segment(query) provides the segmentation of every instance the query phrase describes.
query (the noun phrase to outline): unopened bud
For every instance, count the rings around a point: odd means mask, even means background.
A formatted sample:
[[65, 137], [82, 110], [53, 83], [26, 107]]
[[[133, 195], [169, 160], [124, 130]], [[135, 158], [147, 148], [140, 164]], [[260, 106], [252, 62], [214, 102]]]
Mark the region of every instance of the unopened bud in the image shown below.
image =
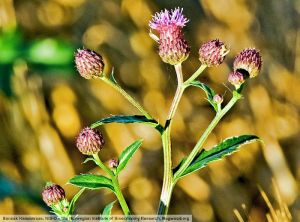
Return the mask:
[[76, 54], [75, 55], [75, 61], [77, 69], [81, 76], [85, 78], [85, 79], [89, 79], [93, 78], [100, 77], [103, 75], [104, 65], [103, 59], [101, 55], [100, 55], [94, 51], [87, 49], [78, 49]]
[[262, 60], [259, 51], [253, 48], [248, 48], [250, 49], [245, 49], [242, 51], [235, 57], [234, 62], [234, 71], [239, 71], [248, 75], [248, 77], [252, 78], [256, 76], [257, 76], [261, 69], [262, 65]]
[[118, 167], [118, 163], [119, 164], [117, 159], [115, 158], [111, 159], [109, 161], [109, 166], [110, 168], [114, 168]]
[[223, 102], [223, 98], [220, 94], [216, 94], [215, 96], [214, 94], [213, 100], [215, 103], [220, 104]]
[[235, 72], [231, 72], [229, 75], [228, 80], [231, 84], [235, 86], [235, 88], [239, 88], [241, 84], [243, 84], [245, 80], [244, 77], [244, 76], [241, 72], [237, 71], [233, 71]]
[[229, 49], [227, 48], [223, 42], [218, 39], [215, 39], [203, 44], [200, 48], [199, 51], [199, 59], [202, 64], [205, 65], [209, 67], [217, 66], [221, 64], [224, 60], [226, 55], [229, 53]]
[[98, 129], [94, 129], [87, 127], [83, 129], [79, 134], [76, 141], [76, 145], [80, 152], [86, 155], [90, 155], [97, 154], [102, 148], [105, 142], [103, 137], [102, 133], [97, 130]]
[[56, 184], [51, 183], [47, 183], [42, 193], [43, 201], [49, 206], [54, 205], [52, 204], [57, 204], [65, 199], [65, 193], [64, 189], [60, 186]]

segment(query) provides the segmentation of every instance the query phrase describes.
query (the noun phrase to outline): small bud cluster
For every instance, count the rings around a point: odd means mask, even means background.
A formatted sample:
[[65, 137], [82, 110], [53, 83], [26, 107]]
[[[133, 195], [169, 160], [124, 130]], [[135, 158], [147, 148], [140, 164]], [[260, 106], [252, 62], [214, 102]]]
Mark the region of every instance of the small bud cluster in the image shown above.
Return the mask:
[[101, 55], [98, 54], [94, 51], [87, 49], [78, 49], [76, 54], [75, 55], [75, 62], [77, 69], [79, 73], [83, 78], [88, 79], [100, 77], [103, 75], [104, 65], [103, 59]]
[[79, 150], [82, 154], [89, 155], [97, 154], [102, 148], [105, 142], [103, 137], [102, 133], [95, 129], [94, 129], [87, 127], [83, 129], [79, 134], [76, 141], [76, 145]]
[[109, 160], [109, 164], [108, 164], [110, 168], [114, 168], [118, 167], [119, 161], [118, 163], [118, 159], [114, 158], [113, 158]]
[[223, 98], [220, 94], [216, 94], [213, 98], [213, 101], [217, 104], [221, 104], [223, 102]]
[[47, 183], [42, 193], [42, 197], [44, 202], [49, 206], [51, 206], [59, 203], [65, 199], [65, 193], [64, 189], [60, 186], [56, 184], [51, 183]]

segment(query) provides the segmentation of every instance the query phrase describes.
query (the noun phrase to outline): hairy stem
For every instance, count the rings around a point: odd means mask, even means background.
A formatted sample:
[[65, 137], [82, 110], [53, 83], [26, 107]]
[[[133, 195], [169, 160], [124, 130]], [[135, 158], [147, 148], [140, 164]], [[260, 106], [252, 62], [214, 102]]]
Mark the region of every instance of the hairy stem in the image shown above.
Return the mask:
[[125, 199], [120, 188], [119, 182], [118, 181], [118, 177], [102, 162], [98, 155], [99, 154], [94, 154], [93, 157], [95, 161], [95, 163], [109, 175], [113, 184], [114, 190], [114, 192], [121, 206], [122, 210], [125, 215], [130, 215], [130, 211]]
[[124, 90], [118, 85], [113, 82], [109, 79], [105, 77], [101, 77], [100, 79], [104, 81], [107, 84], [113, 88], [117, 91], [124, 96], [125, 100], [126, 99], [135, 107], [148, 119], [153, 119], [152, 117], [137, 101]]
[[189, 155], [186, 160], [178, 170], [175, 174], [174, 177], [175, 182], [179, 179], [181, 175], [186, 169], [188, 167], [195, 157], [200, 151], [201, 150], [204, 143], [212, 131], [216, 126], [222, 118], [234, 105], [241, 97], [241, 96], [238, 92], [234, 91], [233, 93], [233, 97], [232, 98], [228, 103], [221, 111], [217, 113], [215, 117], [202, 135], [195, 146], [192, 151]]
[[172, 120], [175, 114], [181, 98], [184, 91], [181, 64], [175, 65], [175, 69], [177, 76], [178, 86], [171, 106], [168, 115], [166, 123], [164, 132], [162, 134], [162, 140], [164, 159], [164, 171], [163, 184], [161, 194], [160, 201], [157, 214], [160, 215], [166, 215], [168, 211], [169, 205], [171, 198], [172, 191], [174, 186], [173, 181], [172, 165], [171, 152], [171, 128]]

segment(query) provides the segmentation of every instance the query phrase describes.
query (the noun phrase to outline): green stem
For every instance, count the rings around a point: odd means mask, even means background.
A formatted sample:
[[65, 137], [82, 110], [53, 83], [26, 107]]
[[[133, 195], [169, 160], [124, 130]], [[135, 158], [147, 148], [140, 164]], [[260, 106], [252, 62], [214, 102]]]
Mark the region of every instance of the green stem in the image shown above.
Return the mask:
[[207, 66], [202, 64], [194, 74], [188, 79], [184, 82], [184, 85], [187, 86], [199, 76], [204, 70]]
[[175, 65], [175, 69], [177, 77], [178, 84], [176, 92], [171, 106], [168, 115], [166, 123], [164, 132], [162, 134], [162, 140], [164, 159], [164, 171], [163, 184], [161, 194], [160, 201], [157, 214], [160, 215], [166, 215], [168, 211], [169, 205], [171, 198], [172, 191], [175, 184], [173, 182], [172, 164], [171, 153], [171, 126], [173, 118], [175, 114], [184, 90], [181, 64], [177, 64], [179, 65]]
[[123, 95], [125, 99], [126, 99], [135, 107], [148, 119], [153, 119], [151, 115], [131, 96], [124, 90], [118, 85], [112, 82], [112, 81], [105, 77], [101, 77], [100, 79], [104, 81], [107, 84], [116, 90], [121, 94]]
[[114, 174], [101, 160], [98, 155], [99, 154], [94, 154], [93, 157], [95, 161], [95, 163], [109, 175], [112, 181], [114, 188], [114, 192], [120, 204], [124, 214], [126, 215], [130, 215], [130, 211], [125, 199], [121, 191], [120, 186], [119, 184], [117, 175]]
[[179, 179], [181, 175], [187, 168], [193, 160], [195, 157], [200, 151], [201, 150], [204, 143], [212, 131], [216, 126], [218, 123], [222, 118], [234, 105], [242, 96], [238, 92], [234, 91], [233, 93], [233, 97], [232, 98], [224, 108], [216, 114], [215, 118], [212, 121], [203, 134], [200, 138], [190, 154], [189, 155], [186, 160], [178, 170], [175, 174], [174, 177], [175, 182]]
[[118, 199], [120, 204], [123, 211], [126, 216], [130, 215], [130, 211], [125, 199], [121, 191], [121, 190], [118, 180], [117, 176], [115, 176], [111, 178], [114, 186], [115, 192], [116, 195]]

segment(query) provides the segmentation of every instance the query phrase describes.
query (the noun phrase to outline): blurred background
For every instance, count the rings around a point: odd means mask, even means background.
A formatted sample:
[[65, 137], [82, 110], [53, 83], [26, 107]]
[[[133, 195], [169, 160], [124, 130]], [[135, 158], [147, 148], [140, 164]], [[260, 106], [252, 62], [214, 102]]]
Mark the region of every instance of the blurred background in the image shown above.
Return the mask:
[[[202, 43], [214, 38], [219, 38], [228, 44], [232, 50], [220, 67], [206, 69], [200, 80], [210, 85], [217, 92], [225, 95], [225, 103], [230, 98], [227, 77], [232, 68], [233, 57], [243, 48], [254, 47], [260, 49], [264, 61], [262, 73], [256, 78], [249, 80], [243, 93], [244, 97], [223, 120], [207, 140], [204, 148], [209, 148], [227, 137], [242, 134], [256, 134], [263, 139], [264, 145], [258, 143], [247, 145], [232, 156], [212, 164], [200, 172], [188, 176], [179, 182], [175, 189], [169, 214], [192, 214], [194, 221], [204, 222], [261, 221], [300, 221], [300, 200], [299, 193], [300, 171], [299, 127], [300, 101], [300, 0], [273, 1], [245, 0], [175, 0], [171, 1], [129, 0], [0, 0], [0, 214], [46, 214], [49, 210], [41, 200], [41, 192], [47, 180], [63, 185], [69, 199], [79, 190], [66, 184], [69, 178], [80, 173], [100, 173], [92, 163], [82, 164], [84, 158], [75, 147], [75, 138], [81, 128], [112, 114], [139, 114], [136, 110], [117, 93], [100, 81], [83, 79], [77, 74], [73, 60], [75, 50], [83, 46], [99, 52], [105, 60], [107, 74], [114, 66], [116, 79], [124, 88], [142, 103], [149, 112], [162, 123], [165, 119], [176, 88], [176, 78], [173, 67], [161, 62], [157, 52], [157, 45], [148, 35], [148, 23], [153, 13], [165, 8], [184, 7], [184, 13], [190, 20], [184, 31], [192, 50], [188, 60], [183, 64], [185, 79], [199, 67], [198, 48]], [[117, 155], [136, 139], [143, 138], [144, 143], [120, 178], [122, 189], [134, 214], [154, 214], [159, 200], [163, 171], [160, 135], [150, 127], [136, 124], [130, 125], [110, 124], [99, 128], [105, 134], [106, 144], [100, 155], [104, 162]], [[180, 104], [173, 127], [173, 160], [175, 165], [189, 152], [213, 117], [214, 113], [201, 90], [194, 88], [186, 91]], [[115, 198], [105, 190], [85, 192], [78, 201], [76, 212], [80, 214], [99, 214], [104, 206]], [[117, 204], [113, 210], [113, 214], [122, 214]]]

